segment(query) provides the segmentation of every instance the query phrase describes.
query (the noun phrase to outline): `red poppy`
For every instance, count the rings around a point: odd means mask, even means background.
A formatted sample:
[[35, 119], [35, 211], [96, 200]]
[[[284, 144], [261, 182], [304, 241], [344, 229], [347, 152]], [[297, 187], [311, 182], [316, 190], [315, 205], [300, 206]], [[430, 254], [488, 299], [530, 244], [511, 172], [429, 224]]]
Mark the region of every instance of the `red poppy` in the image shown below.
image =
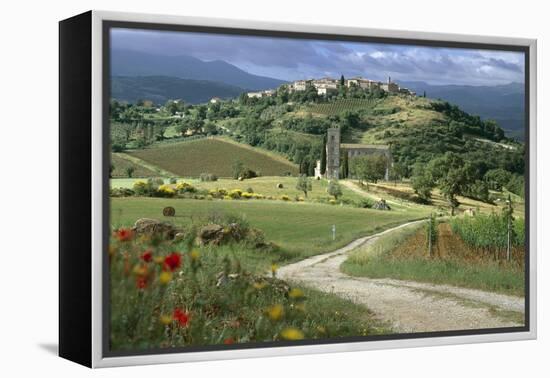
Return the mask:
[[188, 325], [190, 318], [190, 314], [186, 311], [184, 311], [178, 308], [177, 307], [174, 311], [173, 316], [174, 320], [178, 322], [180, 326], [185, 327]]
[[145, 289], [147, 286], [147, 277], [142, 276], [138, 276], [136, 279], [136, 287], [139, 289]]
[[222, 342], [226, 345], [229, 345], [234, 344], [235, 340], [231, 337], [227, 338]]
[[181, 266], [181, 257], [179, 253], [175, 252], [174, 252], [164, 258], [164, 264], [165, 270], [169, 270], [173, 272], [174, 271]]
[[122, 229], [118, 229], [115, 233], [116, 238], [120, 241], [122, 241], [122, 242], [131, 240], [133, 237], [133, 232], [131, 229], [121, 228]]
[[141, 256], [141, 259], [145, 262], [151, 262], [152, 260], [152, 251], [148, 250], [144, 252], [143, 252]]

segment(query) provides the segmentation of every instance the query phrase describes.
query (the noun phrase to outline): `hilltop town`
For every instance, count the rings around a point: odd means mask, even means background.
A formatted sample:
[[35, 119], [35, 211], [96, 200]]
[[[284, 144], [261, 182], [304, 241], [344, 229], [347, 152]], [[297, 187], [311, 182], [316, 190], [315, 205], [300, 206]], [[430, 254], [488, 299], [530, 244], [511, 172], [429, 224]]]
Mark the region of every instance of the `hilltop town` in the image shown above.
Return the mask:
[[[405, 87], [401, 87], [396, 83], [392, 81], [390, 76], [386, 82], [376, 81], [361, 77], [357, 77], [346, 79], [342, 76], [342, 79], [337, 79], [328, 77], [317, 79], [298, 80], [281, 86], [282, 88], [286, 88], [290, 93], [304, 91], [310, 86], [316, 89], [318, 95], [322, 95], [326, 96], [337, 92], [339, 85], [343, 85], [348, 88], [356, 87], [372, 91], [377, 90], [389, 93], [399, 93], [412, 96], [417, 94]], [[270, 97], [274, 95], [276, 91], [275, 89], [266, 89], [268, 90], [250, 92], [246, 93], [249, 98], [255, 98]]]

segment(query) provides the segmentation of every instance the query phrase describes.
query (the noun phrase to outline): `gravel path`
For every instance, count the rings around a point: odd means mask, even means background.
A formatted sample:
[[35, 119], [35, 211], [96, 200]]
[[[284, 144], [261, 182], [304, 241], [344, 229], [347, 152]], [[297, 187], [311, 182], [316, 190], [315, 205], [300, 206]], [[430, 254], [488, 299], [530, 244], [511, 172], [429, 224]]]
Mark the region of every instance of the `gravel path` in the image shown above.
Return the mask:
[[366, 305], [376, 316], [379, 320], [389, 323], [395, 332], [403, 333], [521, 326], [524, 309], [524, 298], [444, 285], [439, 285], [392, 279], [374, 279], [349, 276], [341, 272], [339, 268], [349, 252], [366, 243], [372, 243], [381, 235], [418, 222], [410, 222], [374, 235], [358, 239], [346, 246], [333, 252], [315, 256], [280, 268], [277, 273], [278, 278], [298, 283], [326, 292], [333, 293], [357, 303]]

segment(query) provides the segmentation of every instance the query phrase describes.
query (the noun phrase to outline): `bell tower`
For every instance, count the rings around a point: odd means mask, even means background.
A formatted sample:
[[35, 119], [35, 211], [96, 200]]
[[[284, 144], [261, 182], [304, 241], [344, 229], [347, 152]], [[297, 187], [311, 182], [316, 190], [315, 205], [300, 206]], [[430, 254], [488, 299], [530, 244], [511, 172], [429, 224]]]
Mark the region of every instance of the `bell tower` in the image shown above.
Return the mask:
[[327, 158], [326, 167], [326, 175], [327, 179], [339, 179], [340, 163], [340, 128], [329, 128], [327, 131], [327, 135], [326, 154]]

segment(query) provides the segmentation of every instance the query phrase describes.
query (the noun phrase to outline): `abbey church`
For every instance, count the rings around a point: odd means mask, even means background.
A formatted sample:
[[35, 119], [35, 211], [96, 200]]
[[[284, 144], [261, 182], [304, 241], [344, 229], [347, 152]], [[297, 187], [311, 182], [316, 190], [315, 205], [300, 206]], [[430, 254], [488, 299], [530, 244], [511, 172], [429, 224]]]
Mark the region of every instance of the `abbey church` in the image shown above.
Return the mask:
[[387, 159], [387, 164], [385, 176], [385, 180], [389, 180], [389, 172], [392, 162], [392, 158], [389, 145], [383, 145], [352, 144], [340, 143], [340, 128], [331, 128], [327, 130], [326, 157], [326, 171], [324, 175], [321, 174], [321, 163], [318, 159], [315, 171], [315, 177], [325, 177], [328, 179], [340, 179], [340, 174], [341, 154], [347, 154], [349, 159], [363, 155], [384, 155]]

